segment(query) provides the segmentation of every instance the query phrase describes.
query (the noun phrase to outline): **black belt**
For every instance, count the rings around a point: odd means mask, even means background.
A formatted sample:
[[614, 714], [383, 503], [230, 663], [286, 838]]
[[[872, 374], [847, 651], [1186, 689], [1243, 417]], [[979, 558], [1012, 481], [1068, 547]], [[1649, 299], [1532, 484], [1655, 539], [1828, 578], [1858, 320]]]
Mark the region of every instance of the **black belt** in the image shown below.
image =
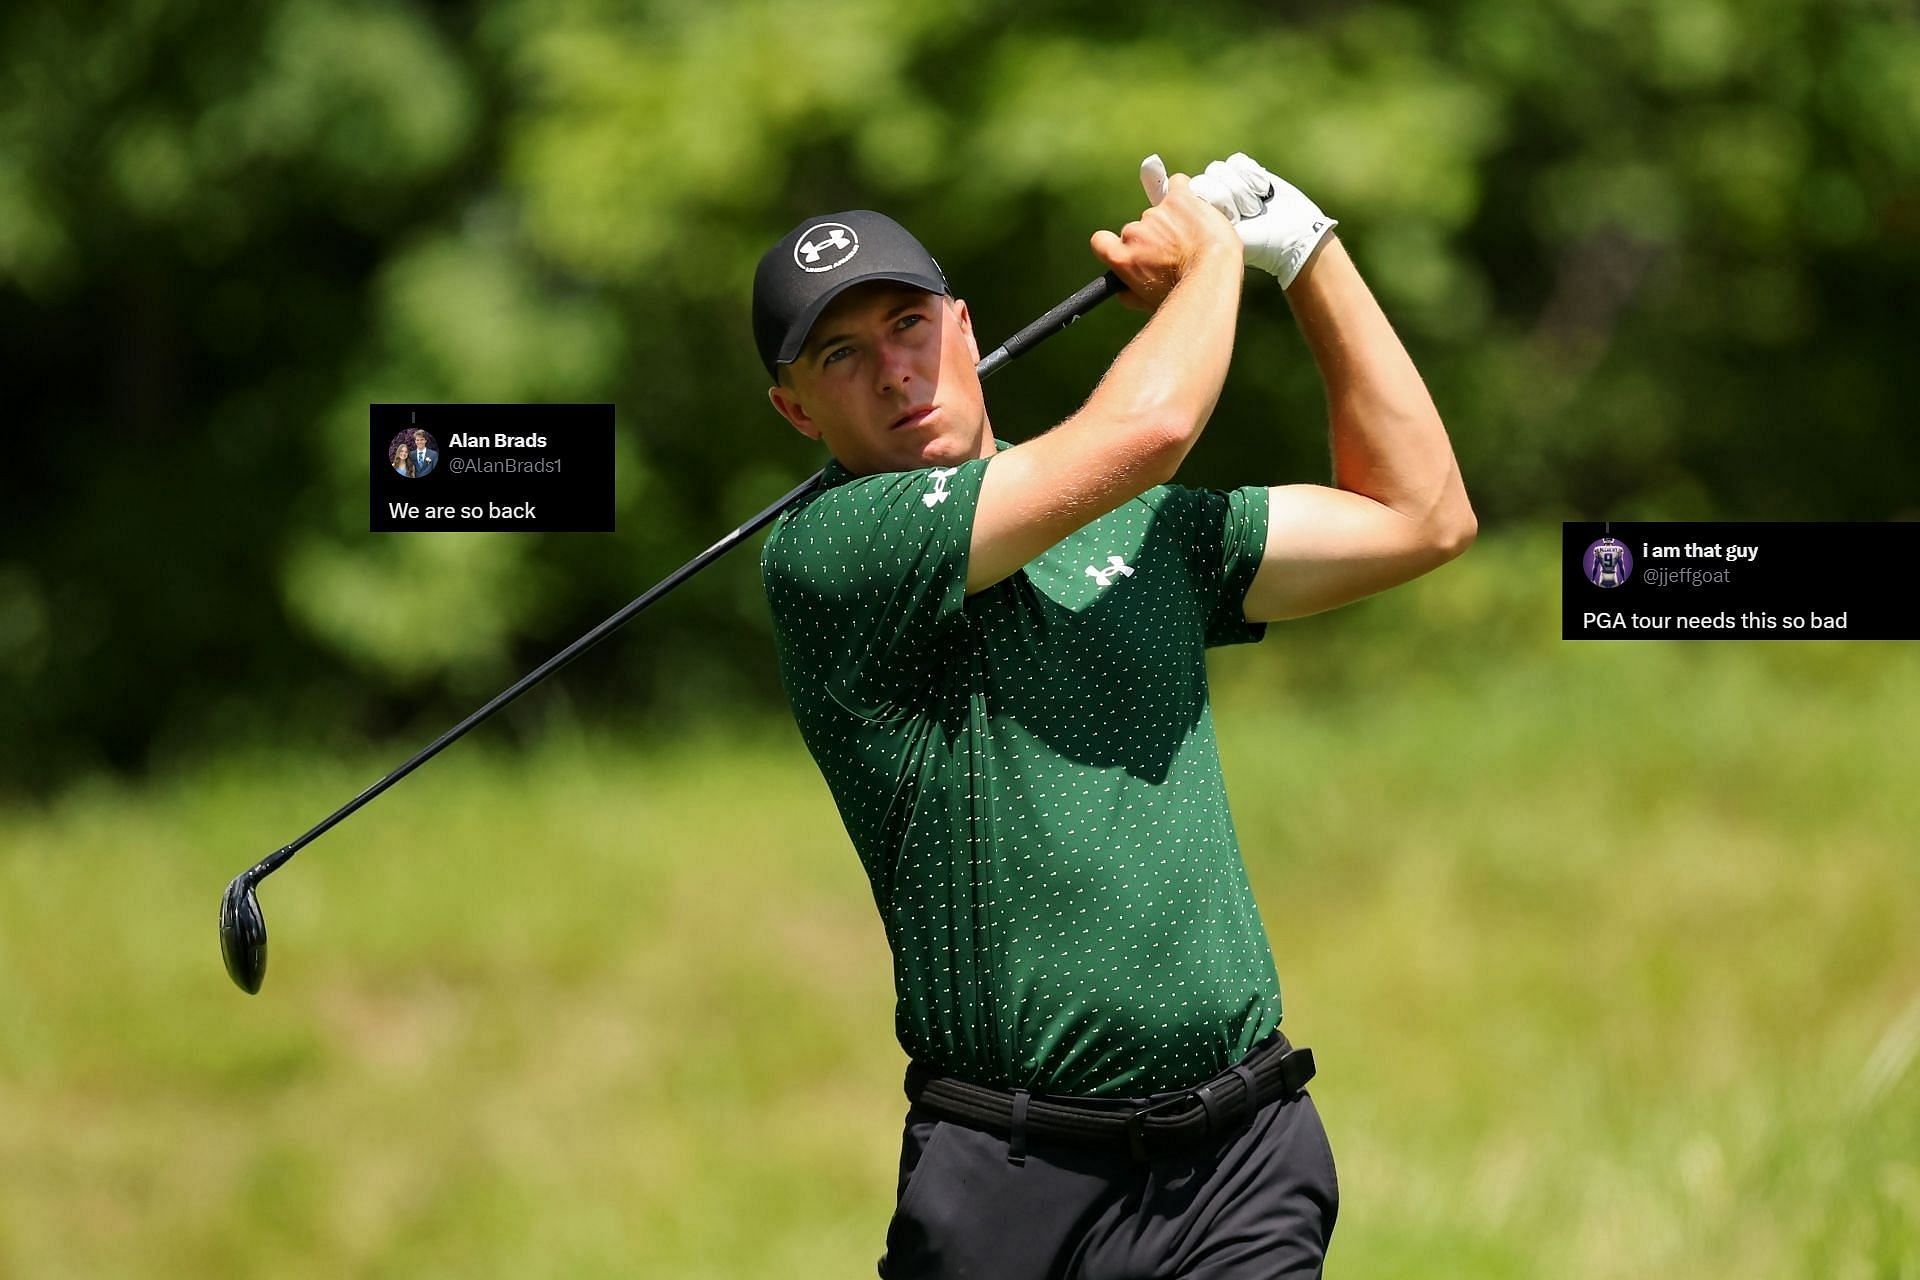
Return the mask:
[[1232, 1068], [1192, 1088], [1132, 1099], [1081, 1098], [997, 1089], [942, 1075], [916, 1061], [909, 1064], [904, 1085], [912, 1112], [991, 1133], [1009, 1142], [1009, 1160], [1023, 1164], [1029, 1138], [1146, 1161], [1174, 1154], [1240, 1127], [1269, 1102], [1299, 1093], [1316, 1072], [1311, 1049], [1293, 1048], [1277, 1030]]

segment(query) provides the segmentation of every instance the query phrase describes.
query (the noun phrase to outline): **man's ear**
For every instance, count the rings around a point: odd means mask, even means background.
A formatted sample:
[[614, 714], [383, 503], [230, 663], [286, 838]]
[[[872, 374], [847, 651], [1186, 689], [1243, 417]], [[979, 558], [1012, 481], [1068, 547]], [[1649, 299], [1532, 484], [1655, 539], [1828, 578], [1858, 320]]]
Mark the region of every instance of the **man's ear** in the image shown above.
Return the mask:
[[799, 431], [810, 439], [819, 440], [822, 434], [790, 387], [777, 384], [768, 388], [768, 396], [773, 407]]
[[953, 298], [950, 303], [957, 317], [963, 335], [975, 364], [979, 364], [980, 356], [976, 338], [972, 328], [969, 310], [964, 300]]

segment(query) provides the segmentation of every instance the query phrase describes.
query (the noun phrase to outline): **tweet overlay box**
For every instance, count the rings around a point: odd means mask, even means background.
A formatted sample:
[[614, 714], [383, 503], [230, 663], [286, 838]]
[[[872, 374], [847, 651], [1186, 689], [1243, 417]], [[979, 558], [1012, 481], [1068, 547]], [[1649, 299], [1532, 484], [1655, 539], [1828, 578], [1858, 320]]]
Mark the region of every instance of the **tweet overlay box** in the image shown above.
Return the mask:
[[1920, 597], [1905, 586], [1906, 570], [1920, 555], [1920, 522], [1564, 522], [1562, 557], [1563, 640], [1630, 639], [1912, 640], [1920, 637]]
[[614, 406], [610, 404], [370, 404], [371, 532], [465, 531], [614, 532]]

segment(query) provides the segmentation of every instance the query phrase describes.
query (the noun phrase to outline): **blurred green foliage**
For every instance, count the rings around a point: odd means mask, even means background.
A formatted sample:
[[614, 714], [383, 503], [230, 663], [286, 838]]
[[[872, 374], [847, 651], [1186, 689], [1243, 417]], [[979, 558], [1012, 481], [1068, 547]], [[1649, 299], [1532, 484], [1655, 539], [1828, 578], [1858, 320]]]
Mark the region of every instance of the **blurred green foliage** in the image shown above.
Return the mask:
[[[880, 206], [920, 231], [990, 336], [1010, 331], [1096, 272], [1085, 238], [1136, 214], [1138, 158], [1156, 149], [1184, 169], [1242, 148], [1293, 179], [1327, 208], [1418, 359], [1445, 414], [1484, 527], [1573, 517], [1912, 518], [1920, 452], [1899, 375], [1920, 261], [1920, 25], [1893, 0], [1450, 0], [1432, 5], [1204, 1], [1176, 7], [930, 2], [373, 4], [347, 0], [270, 0], [242, 7], [154, 0], [81, 7], [26, 0], [0, 9], [0, 384], [12, 441], [0, 552], [0, 778], [31, 788], [88, 767], [135, 767], [239, 740], [328, 744], [439, 725], [579, 633], [786, 489], [824, 459], [767, 408], [746, 322], [749, 275], [761, 248], [809, 212]], [[364, 425], [369, 401], [608, 400], [619, 406], [619, 535], [368, 535]], [[601, 714], [665, 725], [780, 701], [753, 557], [744, 551], [698, 578], [578, 677]], [[1254, 286], [1245, 305], [1240, 360], [1186, 482], [1224, 484], [1327, 479], [1321, 394], [1280, 295]], [[1071, 412], [1138, 320], [1102, 313], [1007, 371], [990, 394], [998, 434], [1021, 440]]]

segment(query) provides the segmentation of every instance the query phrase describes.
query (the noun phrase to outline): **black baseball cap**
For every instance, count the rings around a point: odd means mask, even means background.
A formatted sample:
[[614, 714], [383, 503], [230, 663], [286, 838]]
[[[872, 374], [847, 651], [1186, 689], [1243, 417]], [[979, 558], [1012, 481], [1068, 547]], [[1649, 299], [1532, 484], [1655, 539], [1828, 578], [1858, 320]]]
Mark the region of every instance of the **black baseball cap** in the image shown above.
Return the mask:
[[855, 284], [877, 280], [896, 281], [943, 295], [951, 292], [936, 260], [907, 229], [888, 216], [869, 210], [849, 210], [806, 219], [781, 238], [760, 260], [755, 275], [753, 297], [753, 330], [759, 354], [770, 376], [776, 376], [776, 366], [796, 359], [814, 323], [834, 297]]

